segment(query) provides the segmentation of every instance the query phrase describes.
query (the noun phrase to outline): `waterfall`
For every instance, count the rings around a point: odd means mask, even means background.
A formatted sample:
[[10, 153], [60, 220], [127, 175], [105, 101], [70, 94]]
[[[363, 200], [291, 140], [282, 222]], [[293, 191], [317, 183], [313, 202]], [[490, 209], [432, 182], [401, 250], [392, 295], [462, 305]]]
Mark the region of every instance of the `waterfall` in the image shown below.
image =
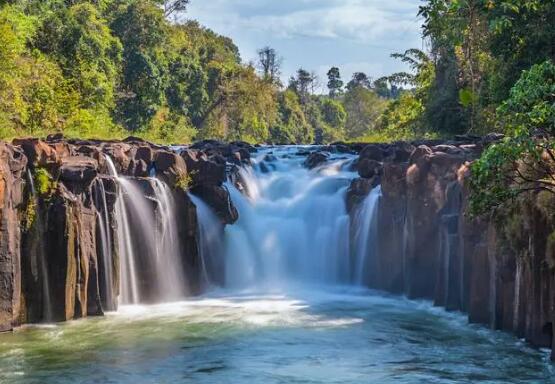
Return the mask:
[[222, 267], [223, 261], [221, 255], [223, 246], [222, 241], [222, 224], [213, 212], [210, 207], [199, 198], [189, 193], [189, 197], [196, 207], [197, 211], [198, 231], [198, 247], [201, 264], [202, 284], [206, 286], [215, 284], [222, 283], [219, 271]]
[[156, 246], [156, 263], [157, 275], [161, 297], [166, 300], [173, 300], [181, 298], [185, 295], [185, 285], [183, 269], [180, 256], [180, 241], [177, 230], [176, 209], [176, 205], [168, 185], [160, 180], [152, 178], [155, 197], [158, 203], [157, 208], [157, 222], [159, 226], [156, 236], [155, 242]]
[[[225, 285], [229, 287], [253, 287], [279, 288], [290, 282], [305, 282], [323, 284], [340, 284], [349, 282], [349, 272], [351, 268], [349, 257], [349, 216], [346, 210], [345, 198], [350, 181], [357, 175], [344, 170], [343, 165], [351, 159], [331, 156], [330, 163], [310, 171], [302, 165], [306, 157], [301, 147], [282, 147], [261, 150], [259, 158], [254, 160], [254, 167], [239, 170], [240, 181], [244, 188], [244, 195], [232, 183], [226, 183], [233, 201], [239, 212], [239, 222], [225, 228]], [[257, 166], [259, 162], [264, 162], [264, 166]]]
[[128, 178], [118, 176], [112, 160], [107, 157], [110, 174], [115, 177], [119, 187], [115, 211], [117, 221], [118, 247], [121, 264], [120, 288], [122, 304], [133, 304], [149, 301], [157, 302], [175, 300], [185, 296], [185, 285], [183, 267], [180, 261], [180, 240], [177, 234], [176, 206], [168, 186], [157, 178], [150, 178], [146, 179], [152, 187], [155, 196], [148, 198], [138, 185]]
[[381, 194], [381, 186], [376, 186], [365, 199], [362, 205], [355, 214], [354, 223], [355, 227], [354, 242], [354, 250], [356, 267], [354, 273], [354, 281], [356, 284], [363, 285], [369, 273], [369, 262], [372, 260], [377, 248], [377, 223], [378, 205]]
[[103, 304], [105, 308], [104, 309], [109, 311], [116, 309], [116, 303], [113, 302], [114, 295], [113, 284], [114, 280], [113, 267], [112, 240], [110, 227], [109, 214], [106, 198], [106, 192], [102, 180], [98, 180], [97, 183], [99, 191], [96, 195], [97, 203], [98, 205], [97, 216], [100, 233], [100, 247], [103, 266], [104, 300]]
[[136, 257], [134, 251], [129, 222], [129, 217], [126, 206], [124, 202], [123, 192], [125, 180], [119, 176], [112, 160], [109, 156], [105, 156], [108, 166], [110, 175], [114, 177], [119, 185], [115, 206], [115, 216], [117, 224], [118, 253], [120, 257], [120, 301], [124, 304], [131, 304], [139, 302], [139, 285], [136, 270]]
[[50, 285], [50, 280], [46, 256], [44, 240], [44, 229], [41, 212], [40, 203], [37, 192], [35, 188], [33, 176], [31, 173], [30, 169], [27, 169], [27, 176], [32, 196], [29, 204], [34, 204], [36, 218], [36, 222], [32, 229], [36, 238], [36, 241], [34, 249], [35, 257], [32, 258], [31, 262], [31, 266], [36, 272], [37, 266], [40, 273], [39, 277], [42, 287], [42, 320], [45, 322], [51, 322], [54, 318], [52, 308], [51, 292]]

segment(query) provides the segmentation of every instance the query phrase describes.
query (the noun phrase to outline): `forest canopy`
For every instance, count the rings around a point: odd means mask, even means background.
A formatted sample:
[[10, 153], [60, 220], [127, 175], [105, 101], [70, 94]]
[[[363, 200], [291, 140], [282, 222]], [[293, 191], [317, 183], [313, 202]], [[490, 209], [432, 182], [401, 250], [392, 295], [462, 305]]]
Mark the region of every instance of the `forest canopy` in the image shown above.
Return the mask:
[[[339, 67], [330, 68], [324, 80], [308, 69], [301, 68], [284, 85], [281, 76], [282, 57], [272, 47], [262, 47], [253, 63], [245, 63], [233, 41], [185, 17], [173, 17], [185, 14], [190, 0], [0, 0], [0, 138], [29, 135], [41, 136], [60, 131], [67, 136], [113, 138], [133, 135], [164, 143], [184, 143], [207, 138], [267, 143], [324, 143], [336, 141], [379, 141], [448, 136], [455, 134], [483, 134], [494, 130], [507, 133], [514, 132], [517, 119], [510, 116], [529, 113], [514, 109], [515, 93], [537, 98], [531, 81], [522, 81], [523, 71], [538, 71], [536, 65], [548, 66], [554, 59], [555, 23], [555, 0], [428, 0], [422, 2], [419, 14], [423, 21], [424, 50], [412, 49], [392, 55], [407, 64], [407, 71], [376, 79], [362, 72], [355, 73], [350, 79], [343, 78]], [[553, 109], [552, 94], [545, 91], [544, 108]]]

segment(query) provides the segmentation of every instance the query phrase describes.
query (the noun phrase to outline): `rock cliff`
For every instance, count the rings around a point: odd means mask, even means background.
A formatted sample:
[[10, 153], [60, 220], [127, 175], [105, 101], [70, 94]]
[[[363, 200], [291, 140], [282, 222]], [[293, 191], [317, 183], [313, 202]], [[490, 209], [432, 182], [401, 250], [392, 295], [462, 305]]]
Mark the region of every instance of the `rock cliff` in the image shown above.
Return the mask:
[[[99, 315], [117, 308], [120, 283], [119, 279], [121, 266], [117, 236], [118, 224], [115, 213], [115, 207], [118, 185], [106, 159], [111, 158], [118, 174], [133, 182], [151, 202], [153, 212], [161, 207], [153, 195], [154, 176], [168, 185], [176, 202], [175, 215], [180, 218], [175, 224], [180, 241], [181, 268], [185, 271], [189, 295], [200, 292], [199, 270], [200, 266], [197, 244], [198, 232], [196, 209], [188, 194], [195, 193], [209, 204], [225, 224], [234, 223], [238, 215], [223, 184], [226, 177], [226, 163], [242, 164], [248, 162], [252, 148], [244, 143], [201, 142], [192, 147], [172, 148], [155, 145], [133, 137], [120, 141], [109, 142], [74, 140], [65, 140], [61, 135], [52, 135], [45, 140], [33, 139], [17, 139], [11, 144], [0, 142], [0, 331], [5, 331], [22, 324], [46, 321], [61, 321]], [[142, 289], [150, 291], [148, 275], [152, 269], [145, 260], [140, 270]], [[144, 223], [135, 222], [130, 224], [131, 230]]]
[[353, 212], [372, 186], [381, 184], [382, 192], [378, 216], [378, 247], [368, 281], [370, 287], [406, 295], [410, 298], [422, 298], [432, 300], [437, 306], [468, 313], [469, 321], [484, 324], [492, 328], [512, 332], [539, 347], [551, 347], [553, 338], [555, 257], [555, 227], [553, 221], [555, 202], [550, 193], [530, 193], [512, 207], [489, 217], [472, 217], [468, 211], [469, 195], [468, 186], [469, 164], [479, 156], [485, 145], [496, 137], [464, 138], [446, 143], [399, 143], [388, 145], [369, 145], [361, 151], [358, 163], [359, 179], [353, 181], [348, 196], [348, 205]]

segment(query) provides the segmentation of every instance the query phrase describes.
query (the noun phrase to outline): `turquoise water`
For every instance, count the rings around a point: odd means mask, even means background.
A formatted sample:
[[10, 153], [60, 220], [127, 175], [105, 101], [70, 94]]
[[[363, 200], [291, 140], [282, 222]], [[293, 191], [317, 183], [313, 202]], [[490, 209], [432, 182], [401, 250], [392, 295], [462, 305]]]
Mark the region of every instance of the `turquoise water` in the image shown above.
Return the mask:
[[123, 383], [357, 383], [460, 383], [483, 382], [492, 383], [555, 382], [553, 371], [546, 352], [535, 350], [510, 335], [467, 324], [464, 315], [449, 314], [426, 303], [411, 301], [370, 291], [339, 288], [292, 289], [288, 292], [258, 294], [254, 292], [217, 292], [195, 300], [171, 304], [125, 307], [116, 314], [109, 314], [106, 318], [90, 319], [57, 325], [23, 328], [12, 334], [0, 334], [0, 384]]

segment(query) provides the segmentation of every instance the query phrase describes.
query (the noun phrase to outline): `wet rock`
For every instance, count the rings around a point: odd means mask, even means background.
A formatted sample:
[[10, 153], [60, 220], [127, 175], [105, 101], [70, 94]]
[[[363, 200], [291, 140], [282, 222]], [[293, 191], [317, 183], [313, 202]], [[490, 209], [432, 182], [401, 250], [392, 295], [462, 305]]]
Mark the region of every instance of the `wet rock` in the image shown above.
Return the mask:
[[347, 211], [351, 213], [362, 203], [367, 196], [376, 186], [380, 184], [380, 180], [379, 177], [375, 177], [371, 178], [362, 178], [354, 179], [351, 183], [349, 188], [347, 192]]
[[382, 172], [382, 167], [383, 169], [382, 163], [378, 162], [378, 161], [365, 158], [361, 158], [357, 165], [358, 172], [361, 177], [369, 179], [375, 176], [380, 176]]
[[327, 162], [329, 158], [329, 153], [323, 152], [314, 152], [309, 155], [308, 156], [303, 165], [309, 169], [313, 169]]
[[384, 152], [379, 144], [369, 144], [361, 151], [359, 155], [360, 159], [367, 159], [381, 162], [384, 158]]
[[233, 204], [230, 197], [229, 192], [226, 187], [213, 185], [200, 185], [192, 188], [192, 193], [199, 197], [214, 209], [215, 214], [221, 219], [224, 224], [233, 224], [238, 220], [239, 216], [237, 209]]
[[183, 188], [188, 186], [182, 184], [187, 182], [188, 173], [187, 172], [187, 166], [184, 159], [174, 152], [162, 151], [157, 151], [155, 159], [155, 168], [157, 173], [163, 176], [164, 179], [170, 186]]
[[71, 153], [69, 147], [63, 143], [60, 145], [53, 146], [39, 139], [29, 138], [23, 139], [14, 139], [13, 144], [20, 147], [24, 152], [28, 160], [29, 165], [36, 167], [45, 167], [51, 169], [61, 163], [62, 158], [69, 156]]
[[98, 173], [98, 162], [93, 158], [81, 156], [73, 156], [63, 159], [59, 171], [59, 179], [69, 185], [79, 184], [80, 188], [88, 188], [92, 182], [96, 177]]
[[389, 148], [387, 157], [385, 161], [398, 162], [408, 162], [412, 153], [414, 152], [415, 148], [412, 144], [405, 142], [399, 142], [394, 144]]
[[206, 155], [200, 152], [192, 150], [186, 150], [181, 153], [181, 155], [185, 162], [186, 167], [192, 180], [192, 186], [213, 185], [219, 186], [222, 185], [226, 178], [226, 172], [225, 159], [223, 162], [218, 160], [214, 161], [208, 159]]
[[0, 332], [12, 329], [19, 324], [20, 312], [21, 288], [20, 245], [21, 237], [18, 213], [18, 206], [22, 203], [23, 197], [23, 170], [27, 164], [27, 160], [18, 149], [0, 141]]

